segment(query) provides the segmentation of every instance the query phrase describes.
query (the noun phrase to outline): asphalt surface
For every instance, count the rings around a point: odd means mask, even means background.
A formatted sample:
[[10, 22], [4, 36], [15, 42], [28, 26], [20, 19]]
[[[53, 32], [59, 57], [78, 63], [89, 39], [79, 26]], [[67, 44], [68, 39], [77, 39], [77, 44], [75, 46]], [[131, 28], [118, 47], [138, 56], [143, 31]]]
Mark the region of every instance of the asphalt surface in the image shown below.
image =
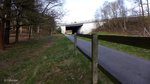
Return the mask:
[[[128, 54], [123, 52], [112, 49], [107, 47], [101, 46], [99, 44], [98, 49], [99, 49], [98, 52], [98, 61], [101, 66], [109, 72], [123, 84], [150, 84], [150, 61], [146, 60], [145, 60], [142, 58], [131, 55]], [[77, 44], [78, 48], [80, 48], [87, 56], [91, 57], [91, 43], [87, 41], [81, 39], [77, 39]], [[70, 35], [64, 35], [73, 42], [74, 42], [74, 37]]]

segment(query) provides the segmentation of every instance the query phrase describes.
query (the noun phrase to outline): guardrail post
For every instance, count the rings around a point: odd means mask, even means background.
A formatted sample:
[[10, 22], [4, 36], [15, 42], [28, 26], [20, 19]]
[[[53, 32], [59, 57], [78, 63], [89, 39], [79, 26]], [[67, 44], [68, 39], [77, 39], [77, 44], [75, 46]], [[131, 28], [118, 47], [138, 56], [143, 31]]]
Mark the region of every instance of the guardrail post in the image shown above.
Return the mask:
[[77, 34], [75, 32], [74, 37], [74, 54], [77, 55], [76, 49], [77, 45]]
[[91, 52], [92, 56], [92, 84], [98, 84], [98, 37], [96, 33], [93, 33], [92, 36], [92, 54]]

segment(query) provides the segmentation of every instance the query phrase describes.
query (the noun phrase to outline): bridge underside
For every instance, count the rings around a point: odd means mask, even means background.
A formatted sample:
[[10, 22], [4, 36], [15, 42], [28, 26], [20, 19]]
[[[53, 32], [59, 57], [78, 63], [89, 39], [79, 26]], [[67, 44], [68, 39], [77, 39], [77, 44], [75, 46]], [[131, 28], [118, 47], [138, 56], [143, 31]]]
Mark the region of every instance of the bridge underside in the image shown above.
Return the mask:
[[77, 33], [80, 28], [81, 28], [83, 24], [78, 24], [80, 25], [70, 25], [66, 26], [66, 31], [70, 30], [72, 34]]

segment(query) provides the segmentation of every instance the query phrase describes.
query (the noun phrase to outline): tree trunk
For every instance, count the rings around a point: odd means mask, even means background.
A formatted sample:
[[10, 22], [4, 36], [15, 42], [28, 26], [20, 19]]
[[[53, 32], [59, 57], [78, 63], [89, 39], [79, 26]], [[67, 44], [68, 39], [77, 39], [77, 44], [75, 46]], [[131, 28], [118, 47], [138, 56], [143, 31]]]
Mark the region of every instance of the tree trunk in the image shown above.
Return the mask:
[[4, 50], [4, 28], [3, 19], [0, 23], [0, 50]]
[[28, 31], [29, 29], [29, 41], [31, 38], [31, 28], [30, 25]]
[[5, 28], [5, 33], [4, 38], [5, 44], [9, 44], [9, 40], [10, 28], [10, 21], [11, 7], [11, 0], [5, 0], [4, 5], [5, 13], [4, 17], [5, 15], [6, 21], [5, 19], [6, 23]]
[[18, 20], [17, 22], [16, 31], [16, 35], [15, 42], [17, 43], [19, 40], [19, 30], [20, 26]]
[[32, 30], [32, 26], [29, 26], [29, 41], [31, 39], [33, 31]]
[[23, 32], [23, 28], [22, 25], [19, 29], [20, 32], [19, 32], [21, 36]]
[[125, 16], [123, 21], [124, 29], [125, 30], [127, 30], [126, 23], [126, 19]]
[[143, 35], [146, 36], [145, 30], [147, 30], [147, 27], [145, 22], [145, 18], [144, 11], [143, 4], [142, 0], [140, 0], [141, 7], [142, 11], [142, 19], [143, 31]]
[[142, 0], [140, 0], [141, 7], [142, 11], [142, 15], [144, 18], [144, 11], [143, 4]]
[[37, 33], [40, 33], [40, 26], [38, 24], [37, 29]]
[[[149, 0], [147, 0], [147, 6], [148, 18], [148, 22], [149, 22], [150, 18], [150, 14], [149, 5]], [[149, 23], [147, 23], [147, 29], [150, 30], [150, 28]], [[148, 32], [149, 37], [150, 35], [149, 30]]]
[[52, 34], [52, 29], [50, 27], [50, 37]]
[[148, 9], [147, 13], [148, 11], [148, 16], [150, 16], [149, 5], [149, 1], [147, 0], [147, 11]]
[[5, 34], [4, 41], [5, 39], [5, 44], [9, 44], [9, 40], [10, 30], [10, 21], [8, 20], [6, 20], [6, 21], [5, 25], [6, 23], [5, 28]]

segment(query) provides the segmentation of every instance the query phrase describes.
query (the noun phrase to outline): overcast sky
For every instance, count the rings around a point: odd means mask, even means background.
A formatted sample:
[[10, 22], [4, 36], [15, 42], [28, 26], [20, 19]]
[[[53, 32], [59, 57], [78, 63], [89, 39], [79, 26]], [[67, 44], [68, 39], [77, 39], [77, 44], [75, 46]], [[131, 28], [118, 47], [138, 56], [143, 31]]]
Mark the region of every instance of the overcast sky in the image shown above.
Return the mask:
[[[96, 19], [93, 17], [95, 17], [95, 13], [98, 8], [100, 8], [104, 2], [105, 1], [107, 0], [65, 0], [64, 6], [63, 7], [66, 12], [66, 14], [63, 18], [62, 21], [66, 23], [67, 21], [67, 23], [74, 22], [83, 21]], [[113, 0], [108, 0], [111, 1], [115, 1]]]
[[[116, 0], [64, 0], [64, 4], [63, 9], [66, 11], [66, 15], [64, 16], [62, 20], [64, 24], [65, 23], [78, 22], [82, 21], [93, 20], [95, 19], [95, 14], [97, 9], [98, 9], [102, 6], [105, 1], [110, 1], [108, 2], [114, 1]], [[131, 3], [127, 2], [131, 0], [124, 0], [125, 3], [127, 8], [129, 8], [134, 4], [130, 2]]]

